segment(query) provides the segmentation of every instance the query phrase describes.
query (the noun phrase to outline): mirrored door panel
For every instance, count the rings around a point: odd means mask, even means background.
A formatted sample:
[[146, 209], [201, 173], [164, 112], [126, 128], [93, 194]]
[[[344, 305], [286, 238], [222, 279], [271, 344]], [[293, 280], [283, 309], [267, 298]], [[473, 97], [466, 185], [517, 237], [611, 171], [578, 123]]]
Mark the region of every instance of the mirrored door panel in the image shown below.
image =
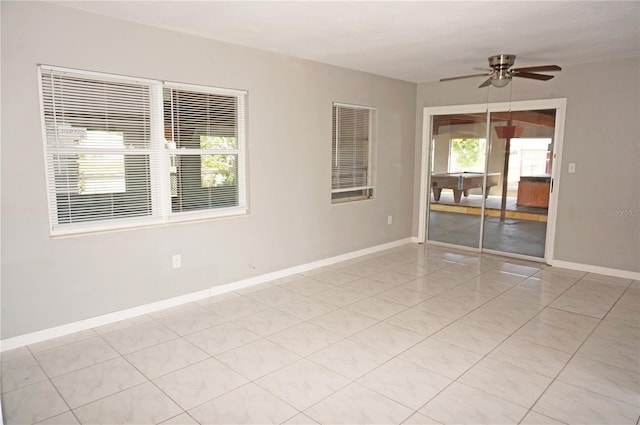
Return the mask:
[[556, 109], [505, 112], [494, 112], [490, 114], [489, 149], [489, 156], [487, 160], [487, 185], [489, 189], [486, 197], [482, 248], [492, 250], [535, 257], [544, 258], [546, 231], [551, 183], [551, 172]]
[[428, 213], [428, 240], [476, 248], [480, 247], [481, 210], [484, 197], [484, 176], [487, 146], [486, 134], [487, 122], [486, 112], [465, 114], [436, 115], [432, 116], [432, 127], [431, 160], [429, 169], [430, 199]]

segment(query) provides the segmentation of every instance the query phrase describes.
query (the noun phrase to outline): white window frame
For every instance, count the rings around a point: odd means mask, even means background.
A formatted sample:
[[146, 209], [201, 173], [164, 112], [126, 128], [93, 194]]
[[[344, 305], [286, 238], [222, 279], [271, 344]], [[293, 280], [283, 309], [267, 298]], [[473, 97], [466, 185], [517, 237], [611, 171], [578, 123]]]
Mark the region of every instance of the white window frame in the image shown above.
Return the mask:
[[[338, 152], [333, 153], [333, 139], [338, 140], [339, 125], [332, 126], [332, 149], [331, 198], [331, 203], [337, 205], [355, 201], [371, 200], [375, 198], [376, 156], [376, 140], [377, 118], [377, 111], [375, 107], [336, 102], [332, 102], [332, 123], [335, 121], [333, 115], [336, 108], [347, 108], [359, 110], [365, 110], [369, 112], [368, 144], [367, 165], [367, 181], [365, 185], [361, 185], [348, 187], [335, 188], [333, 167], [337, 160]], [[348, 196], [349, 192], [353, 195]]]
[[[191, 85], [66, 68], [40, 64], [37, 68], [45, 168], [46, 172], [47, 195], [51, 236], [61, 236], [169, 223], [190, 220], [233, 216], [246, 214], [248, 210], [247, 195], [246, 158], [246, 91], [197, 85]], [[148, 154], [149, 162], [149, 182], [151, 197], [151, 214], [139, 217], [105, 218], [87, 221], [68, 223], [59, 223], [55, 175], [53, 171], [54, 160], [49, 160], [53, 148], [48, 140], [43, 88], [43, 73], [70, 74], [106, 82], [131, 83], [149, 87], [150, 95], [149, 113], [151, 118], [149, 149], [138, 148], [134, 149], [126, 148], [120, 151], [112, 150], [113, 153], [132, 154], [136, 152]], [[187, 212], [172, 212], [169, 161], [172, 151], [165, 146], [163, 91], [165, 87], [186, 89], [230, 96], [234, 96], [238, 99], [237, 118], [237, 146], [238, 162], [237, 167], [238, 179], [237, 183], [238, 203], [235, 207], [211, 208]]]
[[[238, 200], [238, 206], [231, 207], [190, 211], [171, 212], [171, 198], [170, 187], [164, 190], [169, 193], [163, 197], [166, 203], [165, 207], [169, 212], [166, 221], [181, 221], [200, 218], [229, 216], [246, 214], [248, 209], [247, 205], [246, 148], [246, 91], [203, 86], [173, 82], [165, 82], [162, 88], [172, 89], [227, 96], [235, 96], [238, 101], [237, 132], [236, 149], [228, 150], [204, 149], [187, 149], [193, 155], [218, 154], [230, 153], [238, 156], [237, 172]], [[181, 149], [173, 150], [167, 149], [165, 143], [165, 158], [163, 162], [168, 168], [171, 155], [180, 153]]]

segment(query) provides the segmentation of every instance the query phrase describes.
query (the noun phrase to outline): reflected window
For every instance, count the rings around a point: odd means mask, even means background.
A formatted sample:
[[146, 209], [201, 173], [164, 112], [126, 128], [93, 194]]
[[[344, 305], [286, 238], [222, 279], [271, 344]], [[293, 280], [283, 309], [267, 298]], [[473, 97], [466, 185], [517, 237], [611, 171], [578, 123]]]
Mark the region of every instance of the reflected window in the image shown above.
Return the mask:
[[450, 148], [448, 172], [452, 173], [465, 171], [470, 172], [484, 172], [486, 151], [486, 139], [482, 138], [454, 138], [450, 140]]

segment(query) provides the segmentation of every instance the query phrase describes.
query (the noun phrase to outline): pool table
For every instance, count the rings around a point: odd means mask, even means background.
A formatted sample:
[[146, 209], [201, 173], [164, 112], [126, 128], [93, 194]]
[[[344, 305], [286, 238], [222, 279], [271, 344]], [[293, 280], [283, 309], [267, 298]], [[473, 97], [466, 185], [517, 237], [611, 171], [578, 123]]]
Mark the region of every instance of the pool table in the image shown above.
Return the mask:
[[[482, 188], [484, 180], [484, 174], [480, 173], [466, 172], [460, 172], [456, 173], [440, 173], [431, 175], [431, 185], [435, 201], [439, 201], [442, 189], [453, 189], [455, 203], [460, 203], [462, 195], [468, 196], [468, 190], [474, 188]], [[500, 173], [488, 173], [486, 183], [485, 198], [488, 194], [489, 188], [499, 184]]]

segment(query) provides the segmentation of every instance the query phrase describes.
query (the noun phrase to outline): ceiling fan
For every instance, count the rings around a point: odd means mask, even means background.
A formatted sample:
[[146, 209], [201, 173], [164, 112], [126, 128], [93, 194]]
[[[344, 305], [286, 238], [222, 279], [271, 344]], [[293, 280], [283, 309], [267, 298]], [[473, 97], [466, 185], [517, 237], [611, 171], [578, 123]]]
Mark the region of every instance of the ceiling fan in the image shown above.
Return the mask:
[[517, 68], [511, 68], [514, 64], [516, 56], [509, 54], [501, 54], [488, 57], [490, 69], [480, 68], [473, 69], [484, 71], [483, 73], [454, 77], [441, 79], [440, 82], [482, 76], [490, 77], [480, 85], [479, 88], [485, 87], [491, 85], [498, 87], [503, 87], [507, 86], [513, 77], [517, 77], [541, 80], [546, 81], [555, 77], [552, 75], [540, 74], [535, 72], [544, 71], [560, 71], [561, 67], [554, 65], [548, 65]]

